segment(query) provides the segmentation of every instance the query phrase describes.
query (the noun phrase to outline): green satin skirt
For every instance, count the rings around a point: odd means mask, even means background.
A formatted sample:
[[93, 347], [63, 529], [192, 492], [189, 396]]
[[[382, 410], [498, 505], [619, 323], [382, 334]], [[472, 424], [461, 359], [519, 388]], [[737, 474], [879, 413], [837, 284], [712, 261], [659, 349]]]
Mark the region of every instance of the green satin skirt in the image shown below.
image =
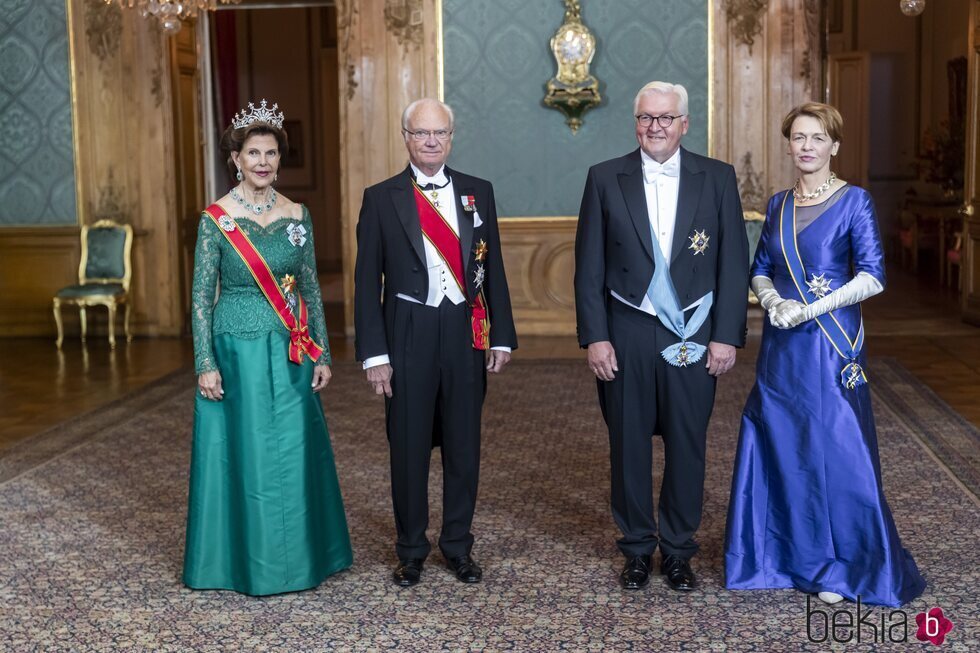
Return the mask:
[[188, 515], [183, 582], [193, 589], [228, 589], [251, 595], [266, 595], [314, 588], [329, 575], [349, 567], [353, 563], [348, 529], [327, 428], [319, 396], [311, 390], [313, 363], [307, 357], [301, 366], [288, 361], [288, 335], [284, 332], [273, 332], [252, 341], [222, 334], [214, 338], [215, 355], [221, 371], [224, 399], [213, 403], [196, 393]]

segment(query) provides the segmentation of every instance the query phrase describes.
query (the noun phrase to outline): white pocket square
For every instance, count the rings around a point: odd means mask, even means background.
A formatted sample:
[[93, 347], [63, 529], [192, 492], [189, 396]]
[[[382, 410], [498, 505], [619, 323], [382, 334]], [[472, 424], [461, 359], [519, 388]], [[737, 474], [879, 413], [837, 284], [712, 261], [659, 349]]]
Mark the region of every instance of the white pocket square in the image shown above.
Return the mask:
[[480, 217], [478, 212], [474, 211], [473, 215], [474, 221], [474, 228], [481, 226], [483, 223], [482, 219]]

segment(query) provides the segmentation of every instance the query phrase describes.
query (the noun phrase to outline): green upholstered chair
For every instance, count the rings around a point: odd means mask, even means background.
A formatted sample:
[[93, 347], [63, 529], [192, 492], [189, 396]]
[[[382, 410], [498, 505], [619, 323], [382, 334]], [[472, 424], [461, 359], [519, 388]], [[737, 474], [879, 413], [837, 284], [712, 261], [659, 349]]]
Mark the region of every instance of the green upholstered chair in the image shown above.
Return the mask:
[[[755, 255], [761, 235], [765, 219], [765, 215], [757, 211], [744, 211], [743, 215], [749, 246], [749, 264], [751, 265], [754, 260]], [[749, 302], [753, 304], [758, 304], [758, 299], [754, 293], [749, 289]]]
[[81, 340], [85, 343], [87, 327], [86, 308], [92, 306], [106, 306], [108, 310], [108, 335], [110, 347], [115, 348], [115, 318], [118, 305], [125, 305], [124, 328], [127, 341], [131, 341], [130, 324], [130, 304], [129, 291], [132, 271], [131, 254], [133, 231], [132, 226], [108, 220], [101, 220], [91, 225], [83, 225], [81, 231], [81, 259], [79, 267], [78, 284], [62, 288], [53, 299], [53, 309], [58, 331], [57, 346], [61, 348], [63, 340], [63, 327], [61, 309], [63, 305], [79, 306], [81, 327]]

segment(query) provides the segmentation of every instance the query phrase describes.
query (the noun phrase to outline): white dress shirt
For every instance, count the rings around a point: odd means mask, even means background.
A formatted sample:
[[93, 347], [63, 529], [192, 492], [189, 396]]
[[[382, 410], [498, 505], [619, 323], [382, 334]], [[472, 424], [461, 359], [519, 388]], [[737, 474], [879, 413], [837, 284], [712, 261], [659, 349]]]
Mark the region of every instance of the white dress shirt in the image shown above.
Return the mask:
[[[455, 280], [452, 272], [433, 244], [423, 236], [428, 276], [428, 293], [424, 305], [437, 308], [445, 298], [455, 305], [465, 301], [465, 294]], [[410, 164], [417, 183], [421, 187], [432, 183], [443, 188], [422, 191], [431, 201], [458, 238], [459, 226], [454, 186], [451, 179], [447, 178], [444, 165], [434, 176], [428, 176], [421, 172], [414, 164]], [[363, 363], [363, 369], [390, 363], [388, 354], [367, 358]], [[424, 303], [414, 298], [400, 293], [395, 296], [402, 300], [418, 304]], [[512, 348], [500, 346], [491, 349], [510, 352]]]
[[[659, 246], [668, 265], [671, 260], [673, 238], [675, 229], [678, 198], [681, 149], [680, 148], [663, 164], [658, 163], [641, 149], [641, 158], [644, 180], [644, 189], [648, 216], [652, 233], [656, 235], [655, 246]], [[651, 315], [657, 315], [649, 298], [645, 293], [640, 305], [633, 304], [611, 289], [610, 294], [616, 299], [632, 307]], [[700, 300], [683, 310], [689, 310], [699, 304]]]

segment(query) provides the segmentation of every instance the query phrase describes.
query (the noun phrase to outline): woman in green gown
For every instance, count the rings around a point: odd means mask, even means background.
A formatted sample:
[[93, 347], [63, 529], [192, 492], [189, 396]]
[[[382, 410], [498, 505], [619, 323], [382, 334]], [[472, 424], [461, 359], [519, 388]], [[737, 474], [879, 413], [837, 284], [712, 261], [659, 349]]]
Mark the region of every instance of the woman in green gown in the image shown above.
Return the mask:
[[[318, 393], [331, 377], [325, 320], [315, 265], [311, 218], [306, 208], [276, 193], [272, 186], [288, 142], [276, 105], [270, 111], [264, 102], [237, 116], [222, 138], [222, 149], [239, 184], [210, 208], [200, 221], [193, 280], [192, 321], [199, 391], [195, 397], [195, 413], [183, 582], [192, 589], [228, 589], [251, 595], [264, 595], [310, 589], [353, 563], [349, 535], [329, 437]], [[227, 232], [240, 230], [265, 262], [292, 309], [307, 304], [310, 338], [323, 350], [291, 355], [291, 335]]]

